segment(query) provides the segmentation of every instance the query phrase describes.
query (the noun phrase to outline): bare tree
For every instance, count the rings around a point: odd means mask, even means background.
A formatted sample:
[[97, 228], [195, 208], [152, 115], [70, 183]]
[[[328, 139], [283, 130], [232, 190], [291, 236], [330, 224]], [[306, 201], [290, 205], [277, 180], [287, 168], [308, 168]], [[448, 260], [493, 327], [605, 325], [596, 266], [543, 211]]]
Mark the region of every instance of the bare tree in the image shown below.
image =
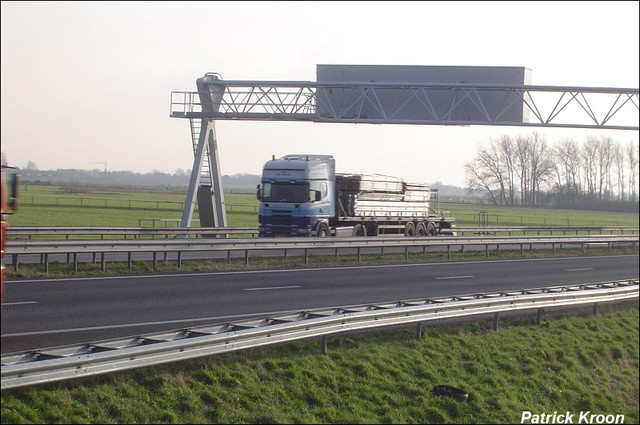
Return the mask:
[[529, 183], [530, 179], [529, 174], [529, 147], [528, 149], [529, 141], [529, 136], [518, 136], [516, 139], [516, 173], [519, 178], [520, 183], [521, 201], [521, 205], [529, 205]]
[[515, 205], [516, 201], [516, 195], [517, 189], [515, 179], [516, 172], [515, 169], [515, 148], [513, 139], [509, 135], [504, 135], [497, 141], [500, 152], [501, 160], [501, 164], [503, 168], [504, 184], [506, 192], [505, 196], [505, 200], [508, 205]]
[[531, 135], [529, 147], [530, 151], [529, 156], [530, 160], [531, 190], [531, 206], [538, 206], [541, 201], [540, 197], [541, 189], [551, 176], [553, 168], [553, 160], [551, 155], [551, 151], [545, 137], [539, 133], [535, 132]]
[[584, 186], [586, 189], [586, 194], [591, 197], [596, 195], [597, 178], [598, 178], [597, 162], [596, 158], [598, 149], [598, 140], [593, 137], [587, 137], [582, 149], [582, 162], [584, 181]]
[[470, 191], [475, 190], [480, 190], [485, 191], [495, 206], [499, 204], [499, 200], [496, 196], [495, 185], [495, 177], [482, 166], [481, 162], [476, 159], [472, 161], [464, 164], [464, 169], [467, 187]]
[[638, 173], [638, 162], [639, 154], [638, 156], [639, 146], [632, 141], [627, 145], [626, 151], [629, 170], [629, 188], [630, 200], [634, 203], [636, 200], [636, 188]]
[[622, 203], [625, 199], [625, 156], [622, 148], [619, 142], [614, 142], [612, 148], [612, 160], [615, 166], [616, 173], [617, 177], [617, 186], [618, 198]]
[[598, 196], [600, 200], [611, 200], [611, 173], [613, 142], [611, 138], [607, 136], [601, 136], [600, 140], [598, 141], [596, 158], [597, 162], [598, 176]]
[[563, 139], [553, 149], [552, 155], [555, 159], [553, 167], [555, 179], [556, 192], [560, 198], [559, 201], [562, 203], [576, 204], [581, 191], [580, 176], [581, 160], [580, 149], [578, 145], [574, 140], [568, 139]]

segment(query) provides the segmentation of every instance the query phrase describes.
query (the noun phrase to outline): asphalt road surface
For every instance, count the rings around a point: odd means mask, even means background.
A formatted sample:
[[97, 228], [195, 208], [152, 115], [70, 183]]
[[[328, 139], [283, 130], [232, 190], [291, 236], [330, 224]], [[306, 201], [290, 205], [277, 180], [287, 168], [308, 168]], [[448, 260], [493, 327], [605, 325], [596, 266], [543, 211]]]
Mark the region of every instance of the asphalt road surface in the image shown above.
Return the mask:
[[1, 326], [1, 353], [6, 353], [138, 335], [161, 331], [228, 322], [254, 316], [264, 316], [321, 308], [510, 290], [638, 278], [639, 255], [617, 255], [531, 259], [473, 261], [442, 263], [314, 268], [290, 270], [189, 273], [178, 274], [14, 280], [6, 281]]

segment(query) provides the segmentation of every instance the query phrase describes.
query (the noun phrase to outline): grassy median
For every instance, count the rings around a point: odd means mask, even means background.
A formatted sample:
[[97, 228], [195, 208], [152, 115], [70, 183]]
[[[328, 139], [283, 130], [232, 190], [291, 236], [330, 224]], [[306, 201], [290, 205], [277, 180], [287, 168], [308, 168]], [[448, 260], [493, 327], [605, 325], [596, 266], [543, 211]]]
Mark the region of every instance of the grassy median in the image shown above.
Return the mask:
[[[638, 423], [639, 337], [637, 304], [600, 308], [597, 317], [584, 310], [566, 314], [544, 314], [542, 325], [536, 326], [534, 316], [501, 321], [499, 331], [493, 331], [489, 323], [482, 322], [461, 326], [429, 326], [418, 341], [414, 329], [379, 331], [371, 334], [342, 336], [329, 339], [327, 355], [321, 355], [318, 340], [291, 343], [74, 381], [2, 392], [2, 423], [519, 423], [524, 410], [535, 414], [571, 411], [577, 415], [584, 411], [606, 415], [624, 415], [624, 423]], [[436, 384], [452, 385], [470, 393], [469, 402], [462, 402], [430, 392]]]

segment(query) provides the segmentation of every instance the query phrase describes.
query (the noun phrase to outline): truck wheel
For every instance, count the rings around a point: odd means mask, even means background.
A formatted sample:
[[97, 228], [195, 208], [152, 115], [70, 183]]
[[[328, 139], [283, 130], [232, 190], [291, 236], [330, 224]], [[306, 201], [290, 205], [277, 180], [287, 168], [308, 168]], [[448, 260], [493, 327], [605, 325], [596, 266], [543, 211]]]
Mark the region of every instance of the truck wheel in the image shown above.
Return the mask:
[[427, 228], [427, 236], [430, 237], [436, 236], [437, 232], [437, 231], [436, 227], [434, 223], [428, 223]]
[[415, 226], [413, 222], [406, 223], [404, 235], [409, 237], [413, 237], [415, 234]]
[[328, 229], [326, 224], [321, 224], [318, 230], [317, 235], [319, 237], [327, 237], [329, 233]]
[[365, 226], [361, 224], [356, 224], [358, 225], [354, 226], [353, 232], [353, 236], [365, 236], [367, 235]]
[[416, 234], [418, 237], [422, 237], [427, 236], [427, 227], [426, 227], [424, 222], [420, 222], [422, 223], [419, 223], [416, 229]]

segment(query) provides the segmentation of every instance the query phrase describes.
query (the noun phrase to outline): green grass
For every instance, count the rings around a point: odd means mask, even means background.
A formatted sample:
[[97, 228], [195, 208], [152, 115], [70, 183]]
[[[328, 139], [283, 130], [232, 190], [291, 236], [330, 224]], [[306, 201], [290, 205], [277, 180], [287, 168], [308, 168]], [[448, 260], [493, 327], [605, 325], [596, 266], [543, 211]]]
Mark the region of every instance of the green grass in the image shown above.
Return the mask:
[[451, 212], [444, 215], [454, 217], [458, 226], [479, 226], [479, 213], [484, 210], [487, 214], [488, 226], [638, 226], [639, 214], [559, 209], [537, 208], [500, 207], [486, 205], [454, 203], [441, 203], [440, 208]]
[[[532, 317], [501, 321], [498, 332], [490, 331], [490, 324], [482, 322], [464, 326], [430, 326], [419, 341], [414, 338], [415, 329], [330, 338], [327, 355], [320, 355], [318, 340], [291, 343], [92, 378], [2, 392], [2, 423], [519, 423], [523, 409], [538, 413], [591, 410], [595, 414], [624, 414], [626, 423], [638, 423], [638, 309], [636, 303], [630, 308], [599, 308], [599, 315], [563, 315], [535, 327]], [[124, 192], [61, 193], [62, 187], [31, 186], [21, 193], [19, 211], [9, 219], [12, 226], [138, 226], [139, 218], [180, 218], [184, 194]], [[638, 214], [506, 208], [464, 204], [446, 204], [442, 209], [450, 210], [460, 226], [476, 226], [478, 211], [487, 211], [490, 225], [566, 225], [581, 226], [638, 225]], [[287, 260], [251, 258], [248, 266], [242, 260], [182, 262], [184, 267], [178, 270], [174, 262], [159, 261], [157, 271], [289, 268], [305, 266], [301, 257], [291, 257]], [[227, 194], [226, 199], [228, 219], [230, 226], [257, 226], [256, 200], [253, 195]], [[472, 401], [463, 404], [430, 393], [434, 384], [450, 384], [469, 391]], [[359, 264], [355, 255], [311, 256], [309, 266]], [[405, 263], [403, 255], [362, 255], [362, 264]], [[449, 261], [443, 253], [413, 253], [407, 261]], [[23, 265], [15, 275], [9, 268], [8, 276], [19, 277], [42, 274], [39, 265]], [[484, 252], [454, 253], [453, 260], [485, 259]], [[52, 263], [49, 274], [71, 275], [70, 265]], [[126, 265], [108, 262], [106, 274], [128, 273]], [[100, 274], [99, 265], [80, 264], [79, 275]], [[133, 274], [152, 271], [151, 262], [134, 262]], [[520, 258], [520, 252], [490, 251], [490, 257]], [[547, 250], [525, 251], [525, 257], [553, 255]], [[576, 251], [562, 250], [555, 255], [580, 255]], [[607, 251], [589, 249], [586, 254], [603, 254]], [[613, 253], [634, 252], [617, 247]]]
[[[177, 227], [177, 220], [181, 218], [187, 190], [138, 189], [132, 188], [115, 191], [109, 189], [91, 188], [89, 193], [70, 193], [65, 191], [63, 186], [46, 186], [28, 185], [26, 192], [21, 186], [18, 200], [19, 204], [18, 211], [8, 219], [11, 226], [95, 226], [118, 227], [136, 227], [141, 225], [145, 227], [165, 227], [165, 223], [158, 221], [154, 224], [149, 219], [167, 219], [174, 220], [166, 223], [166, 227]], [[225, 194], [225, 201], [229, 226], [240, 227], [257, 227], [257, 200], [254, 195], [244, 194]], [[193, 218], [198, 219], [197, 203]]]
[[[19, 193], [19, 211], [10, 218], [10, 224], [17, 226], [120, 226], [137, 227], [141, 218], [157, 218], [180, 219], [186, 192], [173, 189], [120, 189], [95, 187], [87, 189], [87, 193], [71, 193], [62, 186], [42, 186], [30, 184], [25, 189], [23, 184]], [[458, 226], [477, 226], [480, 211], [487, 211], [489, 226], [519, 226], [523, 225], [574, 226], [638, 226], [640, 216], [636, 213], [614, 213], [610, 212], [504, 207], [465, 203], [441, 203], [440, 209], [447, 211], [445, 216], [455, 218]], [[225, 193], [225, 200], [229, 226], [258, 226], [257, 211], [258, 202], [254, 194]], [[151, 226], [150, 222], [145, 222], [144, 226]]]
[[[541, 327], [535, 324], [535, 317], [527, 317], [502, 321], [496, 333], [486, 321], [463, 326], [429, 326], [418, 341], [414, 329], [386, 331], [330, 338], [326, 355], [320, 355], [318, 340], [312, 340], [226, 354], [127, 372], [2, 392], [2, 423], [519, 423], [523, 410], [539, 413], [590, 411], [595, 414], [623, 414], [627, 423], [638, 423], [639, 337], [637, 303], [613, 308], [601, 308], [597, 317], [587, 313], [560, 314], [552, 319], [545, 313]], [[462, 388], [470, 394], [470, 402], [464, 403], [430, 393], [435, 384], [447, 384]]]
[[[20, 192], [18, 212], [9, 218], [10, 226], [112, 226], [135, 227], [141, 224], [140, 219], [169, 219], [178, 220], [181, 216], [185, 194], [175, 189], [169, 190], [142, 188], [110, 188], [106, 187], [74, 188], [79, 192], [73, 193], [63, 186], [48, 186], [28, 185], [27, 189]], [[459, 226], [474, 226], [480, 211], [487, 211], [490, 225], [573, 225], [577, 226], [638, 225], [638, 214], [626, 214], [601, 212], [493, 207], [475, 204], [442, 204]], [[302, 257], [293, 257], [286, 261], [266, 258], [262, 259], [252, 258], [248, 267], [240, 260], [233, 260], [228, 264], [224, 261], [211, 261], [183, 262], [182, 268], [178, 269], [174, 261], [158, 263], [155, 270], [150, 262], [135, 262], [130, 272], [125, 263], [108, 262], [103, 273], [99, 264], [80, 263], [78, 272], [73, 272], [71, 264], [51, 263], [48, 275], [70, 275], [117, 274], [153, 272], [208, 271], [303, 267]], [[257, 227], [257, 201], [254, 194], [225, 194], [228, 224], [233, 227]], [[355, 256], [341, 254], [340, 258], [312, 256], [311, 265], [328, 265], [373, 264], [406, 262], [402, 255], [364, 255], [359, 264]], [[42, 266], [23, 264], [17, 273], [11, 268], [7, 269], [7, 276], [14, 278], [43, 276]], [[524, 257], [536, 257], [556, 255], [581, 255], [580, 251], [564, 249], [553, 253], [544, 250], [526, 251]], [[427, 254], [411, 254], [409, 262], [448, 261], [446, 254]], [[489, 256], [504, 258], [523, 258], [518, 251], [491, 251]], [[484, 259], [484, 252], [469, 252], [463, 254], [453, 253], [453, 259]], [[590, 249], [587, 254], [606, 254], [606, 250]], [[632, 249], [616, 249], [613, 253], [630, 253]], [[143, 221], [142, 226], [152, 226], [151, 221]], [[172, 226], [178, 225], [175, 221], [165, 225]], [[157, 221], [156, 227], [165, 226]], [[41, 236], [48, 239], [52, 236]]]

